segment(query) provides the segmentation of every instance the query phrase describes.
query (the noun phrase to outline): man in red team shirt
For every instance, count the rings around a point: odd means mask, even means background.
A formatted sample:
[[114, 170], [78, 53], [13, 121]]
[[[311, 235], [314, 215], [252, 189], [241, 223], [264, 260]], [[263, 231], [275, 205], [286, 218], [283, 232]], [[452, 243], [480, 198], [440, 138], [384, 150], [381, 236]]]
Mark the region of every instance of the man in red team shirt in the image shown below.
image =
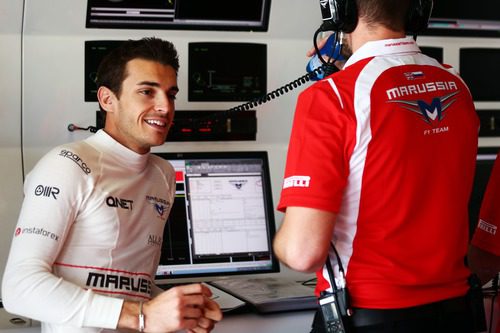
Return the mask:
[[[464, 263], [468, 244], [468, 202], [473, 180], [477, 147], [478, 121], [472, 99], [467, 87], [452, 69], [443, 66], [421, 53], [413, 38], [407, 37], [405, 31], [417, 32], [413, 19], [420, 17], [419, 27], [426, 25], [433, 1], [371, 0], [332, 1], [346, 21], [336, 25], [336, 30], [346, 33], [344, 47], [353, 51], [342, 70], [311, 86], [300, 94], [293, 124], [279, 209], [286, 214], [274, 241], [275, 252], [283, 263], [295, 270], [317, 273], [317, 295], [346, 286], [351, 296], [353, 332], [474, 332], [467, 295], [469, 288], [468, 279], [471, 273]], [[322, 317], [317, 315], [313, 324], [313, 332], [324, 332]], [[339, 263], [331, 245], [336, 248], [346, 276], [345, 281], [339, 271]], [[330, 275], [326, 263], [327, 257], [333, 269]]]
[[[480, 278], [484, 283], [496, 276], [500, 270], [500, 232], [497, 230], [500, 225], [500, 158], [497, 156], [482, 203], [480, 213], [480, 218], [470, 246], [468, 259], [472, 270], [476, 272]], [[496, 332], [500, 333], [500, 326], [498, 321], [492, 325], [496, 327]], [[497, 305], [500, 305], [500, 298], [497, 298]]]

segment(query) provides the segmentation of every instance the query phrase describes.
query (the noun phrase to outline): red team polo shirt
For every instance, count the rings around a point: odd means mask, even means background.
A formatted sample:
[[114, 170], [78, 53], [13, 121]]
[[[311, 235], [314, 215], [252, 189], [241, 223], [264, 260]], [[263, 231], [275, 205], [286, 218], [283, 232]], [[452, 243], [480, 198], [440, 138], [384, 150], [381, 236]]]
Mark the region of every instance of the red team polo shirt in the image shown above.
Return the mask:
[[[479, 123], [469, 90], [456, 74], [420, 52], [412, 38], [368, 42], [350, 58], [342, 71], [314, 84], [300, 94], [291, 135], [281, 199], [278, 207], [282, 212], [289, 206], [309, 207], [336, 213], [337, 217], [333, 240], [346, 271], [347, 283], [354, 307], [373, 308], [398, 308], [412, 306], [464, 295], [468, 287], [466, 280], [470, 273], [464, 264], [468, 241], [468, 202], [473, 180]], [[325, 268], [318, 272], [317, 293], [330, 287], [327, 273]], [[330, 255], [335, 270], [336, 258]]]
[[498, 155], [489, 179], [488, 184], [481, 206], [480, 215], [480, 219], [472, 240], [472, 244], [479, 248], [494, 254], [500, 257], [500, 234], [497, 229], [500, 225], [500, 163]]
[[[491, 253], [497, 256], [500, 256], [500, 235], [498, 228], [500, 225], [500, 159], [498, 155], [496, 159], [481, 206], [480, 213], [480, 218], [471, 243], [475, 246], [483, 250]], [[500, 319], [497, 319], [496, 328], [496, 332], [500, 333]], [[500, 298], [497, 298], [496, 304], [500, 309]]]

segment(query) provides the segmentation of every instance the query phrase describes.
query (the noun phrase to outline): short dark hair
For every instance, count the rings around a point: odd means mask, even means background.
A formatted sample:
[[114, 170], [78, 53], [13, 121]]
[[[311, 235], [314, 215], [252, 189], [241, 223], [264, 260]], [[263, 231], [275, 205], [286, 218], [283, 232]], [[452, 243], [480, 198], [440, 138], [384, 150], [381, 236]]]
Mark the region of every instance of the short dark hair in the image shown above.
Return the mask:
[[358, 11], [358, 16], [364, 18], [368, 24], [380, 24], [391, 30], [398, 31], [404, 31], [408, 15], [411, 0], [356, 0]]
[[172, 43], [155, 37], [148, 37], [138, 40], [128, 40], [123, 42], [116, 48], [110, 51], [102, 60], [98, 67], [96, 79], [97, 88], [104, 86], [111, 90], [115, 95], [120, 96], [122, 84], [127, 75], [126, 70], [126, 66], [129, 61], [135, 59], [140, 59], [154, 61], [166, 65], [170, 65], [178, 74], [179, 64], [178, 53]]

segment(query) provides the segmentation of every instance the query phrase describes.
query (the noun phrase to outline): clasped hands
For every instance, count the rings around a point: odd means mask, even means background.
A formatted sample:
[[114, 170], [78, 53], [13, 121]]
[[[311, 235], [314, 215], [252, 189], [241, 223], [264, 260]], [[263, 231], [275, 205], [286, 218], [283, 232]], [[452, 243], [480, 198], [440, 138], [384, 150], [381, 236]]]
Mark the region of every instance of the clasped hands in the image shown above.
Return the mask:
[[[181, 285], [169, 289], [165, 291], [148, 301], [143, 303], [142, 312], [144, 316], [144, 332], [149, 333], [159, 333], [174, 332], [184, 330], [190, 333], [207, 333], [211, 331], [216, 323], [222, 319], [222, 312], [218, 304], [211, 298], [212, 293], [206, 285], [198, 283], [196, 284]], [[126, 301], [123, 306], [122, 311], [122, 315], [118, 326], [124, 328], [130, 328], [137, 330], [139, 326], [139, 302]]]

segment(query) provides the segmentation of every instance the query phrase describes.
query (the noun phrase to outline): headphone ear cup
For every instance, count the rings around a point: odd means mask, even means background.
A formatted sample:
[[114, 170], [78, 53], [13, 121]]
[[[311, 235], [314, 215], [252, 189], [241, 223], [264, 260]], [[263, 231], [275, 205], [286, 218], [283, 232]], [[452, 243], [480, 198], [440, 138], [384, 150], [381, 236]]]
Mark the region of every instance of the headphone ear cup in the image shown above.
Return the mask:
[[419, 33], [423, 31], [427, 28], [433, 6], [433, 0], [411, 0], [410, 5], [408, 12], [405, 29], [407, 33], [411, 34], [415, 34]]
[[350, 33], [356, 28], [357, 22], [357, 9], [355, 0], [319, 0], [322, 8], [322, 14], [324, 19], [323, 30], [341, 31], [346, 33]]
[[343, 11], [344, 15], [345, 18], [340, 30], [344, 32], [345, 33], [350, 33], [355, 30], [356, 27], [358, 22], [358, 15], [356, 1], [354, 0], [345, 0], [344, 3]]

